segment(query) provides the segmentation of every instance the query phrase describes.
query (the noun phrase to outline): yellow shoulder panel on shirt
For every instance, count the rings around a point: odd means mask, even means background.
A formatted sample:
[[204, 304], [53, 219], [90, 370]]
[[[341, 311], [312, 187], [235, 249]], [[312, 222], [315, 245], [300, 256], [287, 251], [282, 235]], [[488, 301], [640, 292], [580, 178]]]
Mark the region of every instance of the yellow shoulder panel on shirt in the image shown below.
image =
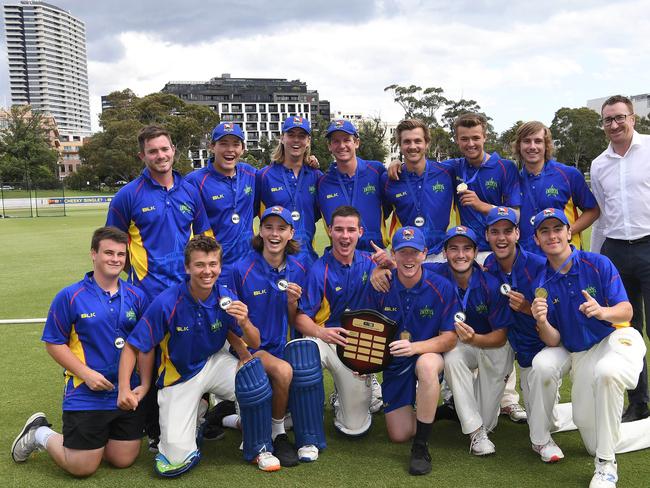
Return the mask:
[[173, 384], [180, 379], [180, 375], [171, 360], [168, 346], [170, 335], [168, 331], [160, 344], [161, 350], [161, 360], [158, 372], [158, 376], [164, 374], [164, 381], [163, 385], [166, 386]]
[[129, 251], [130, 263], [140, 281], [144, 279], [148, 272], [148, 255], [143, 243], [142, 237], [138, 228], [133, 221], [131, 221], [128, 232], [130, 238], [129, 243]]
[[319, 309], [316, 315], [314, 320], [317, 325], [323, 327], [329, 318], [331, 314], [330, 304], [325, 296], [324, 296]]
[[[86, 364], [85, 354], [83, 348], [83, 346], [76, 331], [74, 323], [70, 332], [70, 336], [68, 346], [73, 354], [77, 359], [84, 364]], [[84, 382], [82, 379], [76, 376], [71, 372], [66, 370], [65, 375], [73, 379], [73, 385], [75, 389]], [[66, 383], [68, 381], [66, 378]]]

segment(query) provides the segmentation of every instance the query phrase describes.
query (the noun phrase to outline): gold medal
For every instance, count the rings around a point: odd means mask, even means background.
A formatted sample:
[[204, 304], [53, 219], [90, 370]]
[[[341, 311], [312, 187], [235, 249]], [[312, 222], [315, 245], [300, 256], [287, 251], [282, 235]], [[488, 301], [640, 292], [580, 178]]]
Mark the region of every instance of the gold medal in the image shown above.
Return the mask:
[[411, 339], [411, 333], [405, 330], [400, 333], [400, 340], [405, 340], [410, 341]]
[[468, 190], [468, 186], [465, 182], [458, 184], [456, 188], [457, 192], [458, 193], [462, 193]]
[[548, 292], [545, 288], [541, 287], [539, 287], [535, 289], [534, 294], [536, 298], [547, 298], [548, 296]]

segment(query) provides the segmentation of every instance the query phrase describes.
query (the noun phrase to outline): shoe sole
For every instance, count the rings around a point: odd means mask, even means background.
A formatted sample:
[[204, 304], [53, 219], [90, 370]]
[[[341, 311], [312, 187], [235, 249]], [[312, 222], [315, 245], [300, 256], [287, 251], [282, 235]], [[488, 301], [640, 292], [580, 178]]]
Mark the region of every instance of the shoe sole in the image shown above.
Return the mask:
[[413, 476], [419, 476], [429, 474], [431, 471], [431, 467], [429, 470], [421, 472], [419, 471], [416, 472], [409, 469], [409, 474]]
[[14, 440], [12, 444], [11, 449], [12, 459], [16, 462], [24, 462], [27, 460], [20, 461], [16, 460], [14, 456], [14, 450], [16, 445], [19, 441], [26, 433], [30, 424], [40, 417], [46, 417], [43, 412], [37, 412], [28, 418], [24, 425], [22, 430]]
[[545, 463], [551, 464], [559, 462], [559, 461], [563, 458], [555, 455], [548, 459], [541, 458], [543, 459], [541, 460]]
[[496, 453], [496, 451], [493, 451], [480, 453], [473, 451], [472, 450], [472, 454], [476, 456], [481, 457], [492, 455]]
[[264, 472], [273, 472], [277, 471], [281, 469], [281, 465], [275, 465], [264, 468], [259, 466], [257, 459], [252, 460], [254, 461], [250, 461], [254, 464], [257, 464], [259, 470], [260, 470]]

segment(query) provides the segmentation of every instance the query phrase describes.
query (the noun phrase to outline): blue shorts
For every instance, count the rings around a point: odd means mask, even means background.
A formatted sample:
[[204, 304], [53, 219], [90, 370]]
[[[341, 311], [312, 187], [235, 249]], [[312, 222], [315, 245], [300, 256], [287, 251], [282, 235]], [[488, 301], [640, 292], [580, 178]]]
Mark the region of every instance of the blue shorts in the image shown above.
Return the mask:
[[[384, 405], [384, 414], [389, 412], [408, 405], [414, 406], [416, 398], [417, 378], [415, 368], [417, 360], [420, 356], [412, 356], [402, 363], [399, 368], [390, 368], [383, 371], [382, 394]], [[438, 381], [443, 379], [441, 374]]]

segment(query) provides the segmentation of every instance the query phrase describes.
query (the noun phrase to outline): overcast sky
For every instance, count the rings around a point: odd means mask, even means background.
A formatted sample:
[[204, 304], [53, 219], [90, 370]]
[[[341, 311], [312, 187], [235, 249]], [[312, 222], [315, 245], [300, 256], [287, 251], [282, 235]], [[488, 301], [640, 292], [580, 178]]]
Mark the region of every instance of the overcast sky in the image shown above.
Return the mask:
[[[518, 120], [538, 119], [549, 125], [557, 108], [581, 106], [589, 99], [619, 93], [630, 95], [650, 92], [650, 1], [550, 0], [533, 2], [505, 0], [448, 1], [388, 0], [269, 1], [265, 0], [171, 2], [144, 0], [51, 0], [52, 4], [68, 10], [87, 25], [89, 85], [95, 130], [101, 95], [130, 87], [139, 96], [160, 90], [168, 80], [206, 80], [228, 72], [234, 77], [273, 77], [302, 80], [331, 102], [332, 109], [380, 116], [385, 120], [399, 120], [403, 114], [384, 87], [394, 84], [442, 87], [448, 97], [474, 99], [492, 119], [496, 129], [502, 132]], [[10, 102], [5, 41], [3, 35], [0, 56], [0, 103]]]

